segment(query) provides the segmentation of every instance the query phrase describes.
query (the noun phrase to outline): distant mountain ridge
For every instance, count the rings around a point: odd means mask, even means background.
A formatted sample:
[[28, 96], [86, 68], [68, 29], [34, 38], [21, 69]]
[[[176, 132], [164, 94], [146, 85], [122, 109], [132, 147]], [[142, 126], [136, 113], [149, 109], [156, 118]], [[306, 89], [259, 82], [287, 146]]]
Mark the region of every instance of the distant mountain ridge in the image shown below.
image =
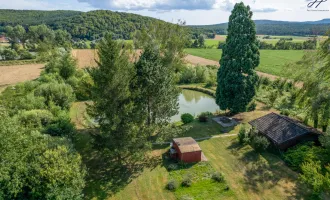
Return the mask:
[[[66, 30], [75, 38], [93, 40], [103, 37], [106, 32], [111, 32], [115, 38], [122, 39], [132, 39], [132, 33], [145, 27], [152, 23], [162, 20], [130, 13], [118, 12], [107, 10], [98, 10], [86, 12], [63, 10], [50, 11], [30, 10], [16, 10], [0, 9], [0, 35], [4, 30], [5, 26], [10, 25], [10, 26], [21, 25], [26, 28], [32, 25], [46, 24], [53, 29], [62, 29]], [[274, 35], [296, 35], [300, 36], [309, 35], [324, 35], [330, 28], [330, 18], [317, 21], [297, 22], [266, 20], [255, 20], [257, 32], [257, 34]], [[190, 30], [191, 34], [195, 37], [201, 34], [211, 35], [218, 34], [226, 34], [228, 23], [220, 23], [222, 24], [187, 26]]]
[[[290, 21], [286, 21], [264, 20], [254, 20], [256, 26], [257, 34], [274, 35], [296, 35], [300, 36], [309, 35], [324, 35], [330, 28], [330, 18], [326, 18], [328, 19], [324, 19], [316, 21], [304, 21], [300, 22]], [[229, 23], [219, 23], [221, 24], [207, 25], [190, 25], [189, 27], [196, 30], [196, 32], [201, 33], [205, 33], [205, 34], [209, 33], [222, 34], [226, 34], [226, 30]]]

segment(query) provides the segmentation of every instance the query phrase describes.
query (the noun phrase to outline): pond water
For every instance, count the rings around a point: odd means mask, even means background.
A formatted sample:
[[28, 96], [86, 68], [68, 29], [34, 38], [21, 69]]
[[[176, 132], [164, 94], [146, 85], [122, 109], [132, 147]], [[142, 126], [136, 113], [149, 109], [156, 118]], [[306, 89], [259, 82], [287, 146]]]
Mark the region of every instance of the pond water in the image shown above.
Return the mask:
[[214, 112], [218, 110], [219, 110], [219, 106], [215, 103], [215, 99], [211, 96], [203, 93], [201, 92], [190, 90], [182, 90], [182, 91], [179, 97], [179, 114], [172, 117], [171, 120], [173, 122], [182, 120], [181, 119], [181, 115], [185, 113], [189, 113], [196, 117], [201, 113], [204, 112]]

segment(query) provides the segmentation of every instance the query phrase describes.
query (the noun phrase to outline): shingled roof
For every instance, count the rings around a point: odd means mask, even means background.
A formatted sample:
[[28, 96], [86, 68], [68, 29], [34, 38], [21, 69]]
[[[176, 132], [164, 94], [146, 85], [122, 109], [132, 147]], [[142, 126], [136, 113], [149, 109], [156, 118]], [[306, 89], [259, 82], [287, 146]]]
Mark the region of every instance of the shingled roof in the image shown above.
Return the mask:
[[177, 144], [177, 145], [181, 153], [185, 153], [192, 152], [201, 151], [201, 149], [198, 144], [193, 138], [189, 137], [184, 137], [186, 138], [177, 138], [172, 140]]
[[279, 145], [291, 140], [298, 138], [307, 134], [319, 134], [319, 132], [315, 129], [306, 126], [297, 121], [285, 116], [279, 115], [275, 113], [271, 113], [269, 114], [249, 122], [252, 126], [256, 128], [260, 133], [264, 135], [271, 140], [276, 144]]

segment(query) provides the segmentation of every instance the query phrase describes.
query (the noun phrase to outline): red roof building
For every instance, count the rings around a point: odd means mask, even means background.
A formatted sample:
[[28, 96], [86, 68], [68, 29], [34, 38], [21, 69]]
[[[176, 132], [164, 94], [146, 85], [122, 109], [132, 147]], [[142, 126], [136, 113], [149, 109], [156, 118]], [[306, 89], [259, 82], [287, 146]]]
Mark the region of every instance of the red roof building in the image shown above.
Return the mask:
[[5, 36], [1, 35], [0, 36], [0, 43], [8, 43], [9, 42], [7, 38]]
[[176, 158], [186, 163], [190, 163], [199, 162], [206, 159], [202, 152], [202, 151], [198, 144], [194, 139], [190, 137], [185, 137], [187, 138], [179, 138], [173, 139], [171, 146], [170, 153], [172, 158]]

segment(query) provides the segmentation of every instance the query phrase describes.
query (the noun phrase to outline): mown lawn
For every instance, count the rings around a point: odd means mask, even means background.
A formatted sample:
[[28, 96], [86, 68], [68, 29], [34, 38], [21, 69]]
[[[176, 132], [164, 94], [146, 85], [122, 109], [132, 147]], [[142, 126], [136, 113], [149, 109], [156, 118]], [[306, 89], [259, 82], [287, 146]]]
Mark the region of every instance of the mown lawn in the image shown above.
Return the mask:
[[[196, 199], [266, 199], [272, 200], [307, 199], [306, 188], [299, 184], [297, 174], [289, 169], [278, 156], [268, 153], [258, 154], [249, 146], [242, 146], [238, 144], [236, 136], [216, 138], [200, 141], [199, 143], [204, 153], [209, 161], [206, 163], [188, 166], [184, 169], [169, 171], [163, 154], [168, 150], [168, 145], [162, 146], [154, 146], [152, 151], [147, 155], [147, 159], [143, 162], [133, 165], [129, 169], [113, 170], [111, 167], [111, 162], [102, 151], [99, 150], [92, 146], [93, 138], [91, 135], [96, 130], [84, 129], [80, 129], [73, 140], [77, 150], [81, 155], [88, 171], [86, 185], [84, 192], [86, 199], [102, 199], [121, 200], [132, 199], [136, 200], [161, 199], [180, 199], [180, 197], [192, 197]], [[220, 127], [215, 122], [201, 123], [196, 121], [188, 125], [191, 126], [184, 135], [196, 138], [219, 135], [223, 134]], [[188, 174], [194, 174], [194, 180], [192, 186], [188, 188], [180, 187], [174, 192], [167, 191], [165, 188], [169, 180], [175, 179], [179, 182]], [[277, 112], [274, 110], [267, 110], [263, 104], [258, 104], [256, 112], [243, 113], [233, 116], [238, 120], [244, 123], [271, 112]], [[74, 104], [71, 114], [75, 123], [80, 120], [85, 121], [83, 108], [85, 110], [84, 102]], [[222, 183], [216, 183], [210, 179], [210, 173], [216, 171], [224, 173], [226, 182]], [[229, 133], [234, 134], [238, 132], [239, 125]], [[224, 190], [228, 186], [230, 190]], [[78, 123], [79, 126], [84, 123]]]
[[[302, 58], [304, 54], [304, 50], [260, 50], [261, 57], [260, 61], [260, 65], [258, 66], [257, 70], [262, 72], [278, 76], [291, 78], [292, 74], [287, 71], [287, 67], [286, 64], [288, 64], [293, 63], [298, 61]], [[219, 61], [221, 57], [222, 51], [223, 50], [213, 49], [200, 49], [188, 48], [190, 49], [185, 49], [186, 53], [193, 55], [216, 61]]]

